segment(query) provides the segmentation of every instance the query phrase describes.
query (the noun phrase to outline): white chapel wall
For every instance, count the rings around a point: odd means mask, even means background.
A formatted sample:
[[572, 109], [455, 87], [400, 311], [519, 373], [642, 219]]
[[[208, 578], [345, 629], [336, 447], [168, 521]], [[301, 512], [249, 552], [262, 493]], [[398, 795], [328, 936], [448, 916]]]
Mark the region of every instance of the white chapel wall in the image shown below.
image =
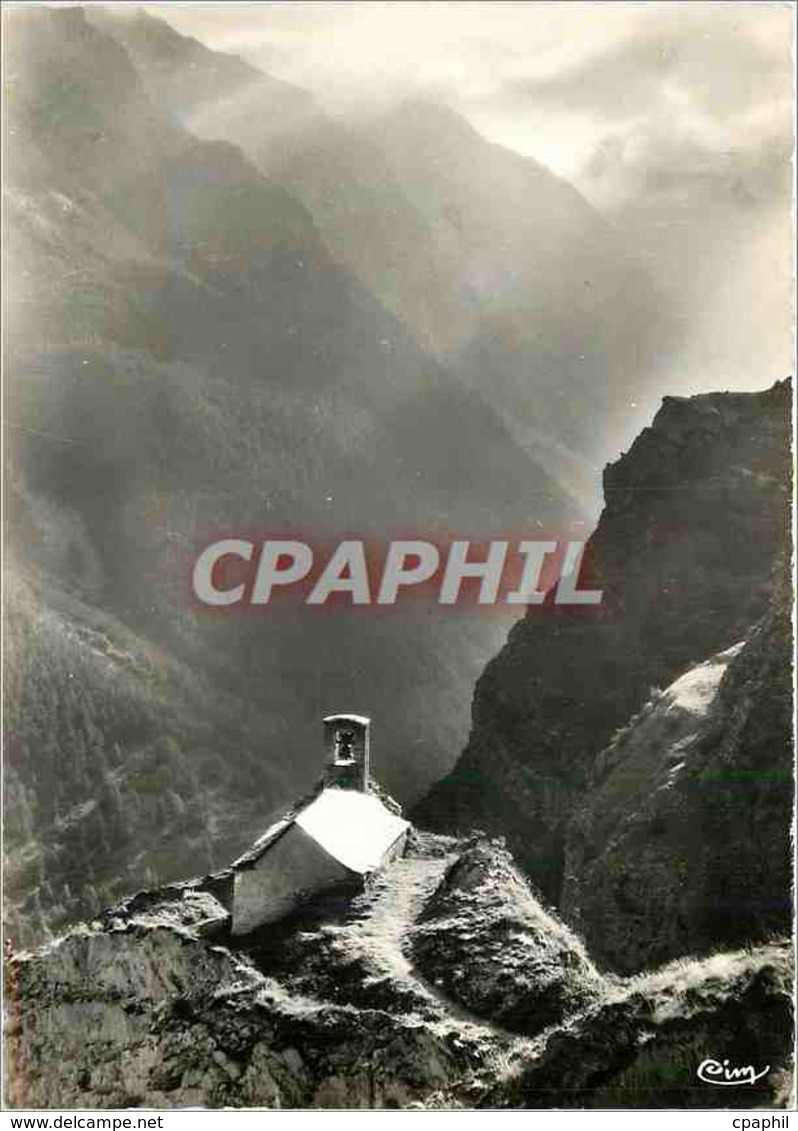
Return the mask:
[[297, 825], [293, 825], [251, 866], [237, 871], [234, 886], [232, 931], [234, 935], [245, 934], [263, 924], [275, 921], [293, 910], [300, 894], [307, 894], [357, 877], [327, 853]]

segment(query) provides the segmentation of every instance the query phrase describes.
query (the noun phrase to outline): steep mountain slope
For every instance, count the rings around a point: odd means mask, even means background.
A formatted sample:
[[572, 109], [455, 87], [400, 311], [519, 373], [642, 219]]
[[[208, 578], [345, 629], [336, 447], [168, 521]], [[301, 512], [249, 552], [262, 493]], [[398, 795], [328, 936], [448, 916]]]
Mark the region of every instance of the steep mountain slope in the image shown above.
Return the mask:
[[289, 764], [264, 760], [263, 751], [251, 746], [253, 733], [269, 744], [278, 729], [259, 704], [240, 701], [111, 617], [32, 573], [6, 572], [5, 612], [4, 885], [6, 934], [19, 946], [31, 943], [79, 918], [91, 916], [136, 883], [157, 883], [160, 877], [225, 865], [240, 848], [242, 835], [255, 835], [263, 820], [264, 793], [278, 796], [299, 787], [301, 774]]
[[511, 433], [574, 493], [595, 505], [595, 467], [615, 451], [612, 425], [627, 411], [630, 382], [639, 394], [673, 329], [665, 304], [650, 279], [625, 248], [623, 239], [565, 182], [534, 161], [486, 141], [458, 113], [429, 101], [413, 100], [380, 111], [362, 107], [343, 122], [324, 113], [299, 90], [276, 82], [236, 58], [213, 52], [148, 15], [127, 16], [97, 12], [90, 16], [126, 47], [151, 95], [201, 137], [236, 141], [259, 168], [307, 207], [328, 249], [420, 342], [499, 412]]
[[[289, 603], [258, 618], [210, 616], [192, 602], [187, 583], [196, 552], [223, 532], [339, 539], [346, 534], [385, 539], [398, 532], [529, 530], [537, 523], [560, 530], [580, 514], [550, 476], [519, 447], [490, 405], [430, 359], [395, 319], [331, 258], [306, 210], [256, 169], [230, 144], [198, 141], [147, 94], [123, 49], [76, 10], [40, 8], [8, 13], [5, 48], [9, 95], [6, 212], [10, 286], [5, 297], [9, 541], [16, 549], [14, 570], [46, 606], [49, 589], [64, 589], [187, 665], [224, 701], [260, 704], [240, 711], [253, 728], [240, 740], [242, 764], [255, 761], [262, 818], [315, 776], [318, 716], [346, 705], [377, 716], [376, 770], [389, 788], [409, 799], [445, 768], [460, 741], [461, 704], [496, 635], [492, 622], [429, 612], [374, 618], [347, 608], [316, 615]], [[52, 789], [52, 772], [36, 768], [36, 746], [16, 771], [29, 795]], [[146, 821], [136, 844], [142, 881], [153, 860]], [[159, 858], [158, 878], [178, 875], [182, 865]], [[75, 758], [68, 735], [58, 738], [65, 767]], [[133, 813], [131, 779], [121, 785], [126, 811]], [[231, 748], [222, 733], [213, 740], [220, 758]], [[198, 789], [218, 788], [202, 771]], [[79, 635], [83, 611], [66, 634]], [[56, 699], [69, 694], [61, 674]]]
[[307, 92], [277, 81], [234, 56], [211, 51], [192, 38], [178, 34], [166, 21], [144, 13], [92, 10], [87, 17], [125, 47], [151, 97], [170, 110], [198, 137], [233, 140], [274, 183], [279, 183], [307, 208], [334, 259], [348, 268], [383, 303], [432, 355], [446, 355], [447, 344], [463, 340], [475, 315], [474, 298], [466, 285], [457, 283], [457, 264], [453, 256], [442, 255], [432, 227], [411, 203], [385, 155], [367, 134], [326, 115]]
[[[547, 898], [558, 903], [562, 894], [566, 825], [585, 790], [595, 756], [648, 698], [652, 688], [665, 687], [688, 666], [738, 642], [769, 607], [774, 559], [785, 552], [789, 528], [789, 479], [790, 385], [784, 381], [765, 393], [704, 395], [685, 399], [666, 398], [652, 425], [604, 475], [606, 506], [588, 546], [586, 574], [604, 595], [601, 607], [574, 610], [550, 604], [533, 608], [511, 631], [505, 646], [484, 671], [475, 691], [470, 741], [457, 766], [416, 808], [418, 823], [448, 830], [476, 827], [506, 833], [514, 853]], [[713, 840], [706, 851], [724, 851]]]
[[792, 650], [790, 583], [784, 568], [773, 607], [745, 641], [687, 672], [645, 708], [598, 758], [586, 802], [568, 826], [562, 912], [583, 933], [596, 959], [626, 973], [677, 956], [764, 939], [791, 928], [793, 867], [790, 839], [793, 803]]
[[[672, 966], [630, 982], [597, 979], [577, 940], [538, 905], [501, 847], [426, 836], [350, 905], [311, 909], [236, 951], [225, 934], [225, 911], [200, 882], [135, 896], [36, 954], [17, 954], [7, 960], [9, 1100], [17, 1106], [106, 1108], [135, 1106], [429, 1108], [600, 1106], [603, 1099], [615, 1106], [783, 1106], [788, 1096], [791, 1046], [789, 944]], [[520, 980], [505, 983], [531, 1006], [524, 1019], [536, 1037], [513, 1034], [489, 1021], [496, 1004], [481, 997], [480, 985], [501, 983], [506, 966], [499, 906], [516, 907], [520, 891], [531, 935], [520, 930], [512, 945]], [[459, 965], [466, 916], [474, 929], [474, 968], [466, 968], [459, 985], [476, 1014], [448, 996], [452, 983], [412, 964], [414, 939], [432, 923], [425, 909], [440, 908], [458, 894], [471, 897], [448, 920], [437, 915], [437, 954]], [[719, 1052], [765, 1069], [754, 1085], [716, 1089], [696, 1077], [700, 1061]], [[548, 999], [552, 969], [544, 960], [556, 950], [577, 960], [558, 976], [587, 995], [561, 998], [559, 1010], [536, 1012], [533, 1002]]]

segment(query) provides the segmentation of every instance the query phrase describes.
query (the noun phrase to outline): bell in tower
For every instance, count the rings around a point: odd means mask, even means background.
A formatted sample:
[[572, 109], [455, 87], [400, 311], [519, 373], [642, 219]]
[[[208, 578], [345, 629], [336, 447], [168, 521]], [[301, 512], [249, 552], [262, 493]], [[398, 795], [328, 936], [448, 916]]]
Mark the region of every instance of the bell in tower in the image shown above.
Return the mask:
[[347, 788], [364, 792], [368, 792], [369, 769], [370, 719], [359, 715], [337, 714], [324, 718], [325, 774], [325, 785], [329, 787]]

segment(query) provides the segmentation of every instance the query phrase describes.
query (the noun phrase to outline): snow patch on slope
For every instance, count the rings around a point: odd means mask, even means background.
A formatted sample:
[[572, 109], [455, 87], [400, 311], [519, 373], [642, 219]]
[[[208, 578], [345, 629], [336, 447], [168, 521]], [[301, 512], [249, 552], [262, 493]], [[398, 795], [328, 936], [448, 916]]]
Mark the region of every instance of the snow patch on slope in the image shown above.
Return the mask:
[[694, 667], [670, 685], [665, 694], [665, 701], [669, 709], [677, 709], [695, 715], [704, 715], [716, 694], [721, 681], [730, 663], [743, 647], [744, 642], [739, 642], [725, 651], [717, 654], [709, 660]]

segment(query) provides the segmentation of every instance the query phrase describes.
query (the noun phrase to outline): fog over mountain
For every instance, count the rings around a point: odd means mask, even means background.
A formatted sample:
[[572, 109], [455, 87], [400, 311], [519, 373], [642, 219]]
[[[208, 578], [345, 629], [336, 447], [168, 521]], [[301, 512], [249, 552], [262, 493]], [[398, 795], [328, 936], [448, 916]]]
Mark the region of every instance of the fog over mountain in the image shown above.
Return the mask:
[[[678, 331], [664, 297], [612, 228], [568, 184], [535, 161], [484, 140], [464, 118], [440, 102], [410, 95], [338, 118], [329, 115], [302, 90], [277, 82], [239, 60], [210, 52], [190, 37], [177, 37], [162, 19], [98, 10], [90, 18], [125, 46], [146, 88], [195, 135], [236, 142], [264, 174], [305, 205], [331, 253], [412, 332], [419, 344], [483, 397], [487, 393], [517, 442], [540, 458], [565, 489], [590, 510], [596, 507], [597, 468], [614, 452], [613, 421], [627, 416], [629, 386], [639, 384]], [[597, 412], [605, 428], [593, 427]]]
[[721, 388], [765, 388], [791, 370], [793, 78], [793, 14], [786, 5], [733, 3], [561, 4], [522, 3], [466, 4], [439, 2], [435, 6], [375, 4], [235, 6], [231, 9], [149, 6], [180, 30], [268, 69], [271, 74], [313, 91], [322, 106], [353, 122], [412, 94], [445, 103], [463, 115], [485, 138], [537, 160], [567, 179], [608, 217], [664, 290], [680, 329], [654, 365], [640, 366], [628, 418], [610, 437], [616, 455], [652, 417], [662, 394], [689, 394]]

